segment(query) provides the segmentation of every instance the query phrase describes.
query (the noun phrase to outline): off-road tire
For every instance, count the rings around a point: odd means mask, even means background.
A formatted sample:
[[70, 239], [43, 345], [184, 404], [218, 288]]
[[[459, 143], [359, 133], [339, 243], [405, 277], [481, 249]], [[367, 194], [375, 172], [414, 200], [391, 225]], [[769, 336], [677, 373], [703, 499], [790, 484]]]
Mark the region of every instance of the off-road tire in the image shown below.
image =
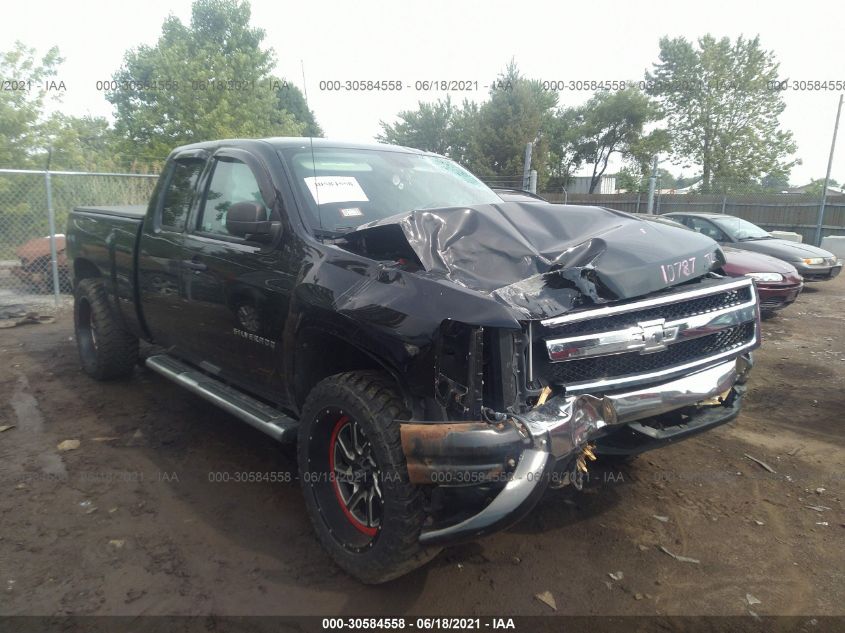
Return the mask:
[[97, 380], [106, 381], [130, 377], [137, 361], [139, 352], [139, 339], [124, 329], [109, 304], [102, 280], [94, 278], [80, 280], [74, 292], [74, 319], [75, 335], [80, 358], [84, 371]]
[[[409, 482], [406, 463], [400, 440], [400, 419], [407, 419], [409, 414], [393, 383], [382, 373], [371, 371], [357, 371], [338, 374], [324, 379], [310, 391], [303, 408], [298, 438], [297, 461], [306, 508], [320, 542], [337, 564], [351, 575], [368, 584], [382, 583], [403, 575], [425, 564], [439, 552], [440, 548], [424, 548], [418, 542], [424, 519], [422, 495], [420, 489]], [[326, 445], [327, 417], [338, 411], [355, 421], [366, 436], [381, 476], [381, 522], [370, 542], [353, 548], [341, 535], [350, 533], [348, 526], [342, 525], [344, 518], [331, 505], [332, 500], [326, 491], [328, 473], [320, 454]], [[342, 507], [339, 496], [334, 502]]]

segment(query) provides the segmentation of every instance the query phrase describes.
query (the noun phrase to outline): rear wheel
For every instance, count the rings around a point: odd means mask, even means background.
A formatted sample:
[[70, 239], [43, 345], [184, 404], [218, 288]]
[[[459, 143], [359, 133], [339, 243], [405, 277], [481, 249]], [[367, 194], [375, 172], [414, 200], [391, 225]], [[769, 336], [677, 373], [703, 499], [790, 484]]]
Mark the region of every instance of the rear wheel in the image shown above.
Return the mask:
[[89, 375], [99, 380], [109, 380], [128, 377], [132, 372], [137, 361], [139, 349], [138, 338], [124, 330], [108, 302], [104, 285], [100, 279], [91, 278], [81, 280], [75, 289], [74, 322], [77, 345], [83, 368]]
[[409, 417], [401, 399], [385, 376], [376, 372], [349, 372], [330, 377], [322, 381], [311, 391], [304, 406], [299, 433], [298, 462], [303, 491], [308, 512], [320, 540], [337, 564], [350, 574], [367, 583], [385, 582], [417, 568], [432, 558], [440, 550], [420, 547], [419, 536], [423, 521], [422, 496], [418, 488], [410, 484], [400, 440], [398, 420]]

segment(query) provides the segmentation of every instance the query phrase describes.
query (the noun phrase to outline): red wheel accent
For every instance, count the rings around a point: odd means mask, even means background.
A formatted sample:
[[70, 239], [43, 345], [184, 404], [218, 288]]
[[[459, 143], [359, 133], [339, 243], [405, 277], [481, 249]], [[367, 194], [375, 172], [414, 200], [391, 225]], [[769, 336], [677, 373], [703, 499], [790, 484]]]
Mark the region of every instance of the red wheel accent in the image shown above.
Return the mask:
[[359, 531], [368, 536], [373, 537], [378, 533], [378, 528], [374, 527], [369, 527], [358, 520], [348, 509], [343, 499], [337, 479], [335, 475], [335, 461], [334, 456], [336, 440], [340, 431], [349, 420], [348, 416], [342, 415], [336, 423], [331, 435], [329, 446], [329, 475], [336, 498], [347, 520]]

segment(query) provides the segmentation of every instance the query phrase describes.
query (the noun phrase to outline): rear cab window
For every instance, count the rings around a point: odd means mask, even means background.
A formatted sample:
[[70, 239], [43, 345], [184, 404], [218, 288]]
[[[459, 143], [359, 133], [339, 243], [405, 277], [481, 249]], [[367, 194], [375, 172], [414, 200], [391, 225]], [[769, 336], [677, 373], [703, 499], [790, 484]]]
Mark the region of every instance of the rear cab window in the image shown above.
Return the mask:
[[205, 163], [204, 159], [192, 157], [193, 158], [178, 158], [173, 161], [168, 175], [166, 189], [164, 193], [160, 218], [160, 225], [162, 229], [178, 232], [184, 231], [191, 206], [195, 198], [197, 183]]

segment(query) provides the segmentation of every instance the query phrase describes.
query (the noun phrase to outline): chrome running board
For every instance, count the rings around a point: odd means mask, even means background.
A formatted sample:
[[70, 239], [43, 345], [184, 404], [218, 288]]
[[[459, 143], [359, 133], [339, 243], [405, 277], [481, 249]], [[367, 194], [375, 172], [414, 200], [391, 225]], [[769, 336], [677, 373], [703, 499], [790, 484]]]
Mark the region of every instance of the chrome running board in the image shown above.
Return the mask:
[[146, 366], [198, 396], [210, 402], [280, 442], [295, 442], [299, 422], [266, 404], [219, 380], [201, 372], [187, 364], [166, 354], [159, 354], [148, 357], [145, 362]]

